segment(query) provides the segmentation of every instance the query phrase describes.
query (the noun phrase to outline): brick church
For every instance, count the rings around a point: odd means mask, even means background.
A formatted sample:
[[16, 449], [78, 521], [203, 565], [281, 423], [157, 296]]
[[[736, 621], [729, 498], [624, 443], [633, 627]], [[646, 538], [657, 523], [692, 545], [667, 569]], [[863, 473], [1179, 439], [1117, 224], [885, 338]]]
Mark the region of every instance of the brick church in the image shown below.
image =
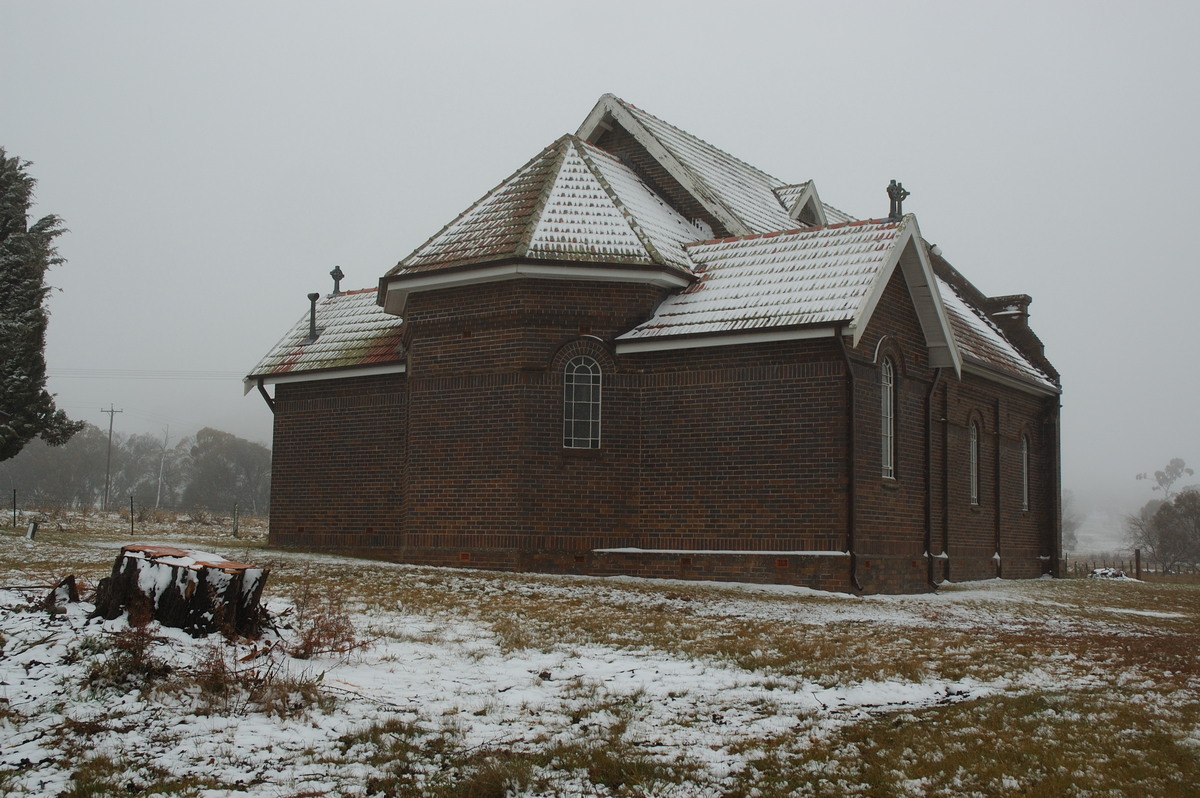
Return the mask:
[[1057, 571], [1060, 557], [1059, 377], [1028, 324], [1028, 295], [987, 297], [944, 259], [901, 206], [907, 192], [893, 181], [889, 217], [859, 220], [823, 202], [813, 182], [785, 183], [614, 96], [605, 95], [577, 131], [554, 142], [380, 277], [377, 288], [342, 292], [337, 268], [331, 293], [311, 295], [308, 311], [246, 378], [247, 391], [257, 388], [275, 413], [270, 538], [274, 546], [353, 553], [408, 563], [510, 570], [780, 583], [859, 593], [918, 592], [946, 581], [1033, 577]]

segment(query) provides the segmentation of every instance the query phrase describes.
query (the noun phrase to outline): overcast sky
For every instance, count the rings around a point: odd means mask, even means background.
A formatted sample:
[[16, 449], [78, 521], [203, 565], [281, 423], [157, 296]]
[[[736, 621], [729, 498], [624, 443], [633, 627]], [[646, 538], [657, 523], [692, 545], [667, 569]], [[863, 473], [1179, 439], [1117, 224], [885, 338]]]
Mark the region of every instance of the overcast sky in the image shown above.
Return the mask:
[[1200, 470], [1198, 270], [1200, 3], [729, 2], [287, 3], [3, 2], [0, 35], [0, 147], [34, 163], [40, 214], [57, 213], [70, 228], [58, 247], [69, 263], [56, 269], [47, 355], [51, 388], [70, 415], [104, 427], [111, 402], [117, 431], [183, 436], [207, 425], [270, 444], [272, 416], [255, 392], [243, 398], [240, 379], [305, 310], [307, 292], [330, 290], [329, 269], [340, 264], [348, 288], [373, 286], [382, 273], [559, 135], [574, 131], [602, 93], [611, 92], [790, 183], [814, 178], [823, 200], [860, 218], [886, 216], [888, 179], [903, 181], [924, 235], [987, 294], [1032, 294], [1031, 321], [1064, 379], [1064, 483], [1086, 506], [1131, 511], [1154, 494], [1133, 476], [1180, 456]]

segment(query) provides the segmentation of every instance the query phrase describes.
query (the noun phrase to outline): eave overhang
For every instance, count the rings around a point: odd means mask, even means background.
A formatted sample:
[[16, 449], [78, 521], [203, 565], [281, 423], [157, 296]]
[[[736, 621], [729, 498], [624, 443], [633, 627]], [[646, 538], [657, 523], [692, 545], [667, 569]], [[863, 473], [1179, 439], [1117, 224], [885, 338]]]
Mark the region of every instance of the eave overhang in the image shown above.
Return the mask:
[[395, 362], [390, 363], [328, 368], [303, 371], [290, 371], [248, 376], [243, 379], [244, 395], [261, 385], [333, 380], [401, 373], [406, 373], [406, 362]]
[[402, 273], [380, 278], [377, 300], [386, 313], [403, 317], [409, 295], [416, 293], [516, 279], [634, 283], [650, 285], [669, 290], [682, 289], [696, 279], [675, 269], [656, 265], [598, 264], [583, 264], [573, 261], [527, 260], [523, 259], [470, 264], [424, 272]]
[[869, 292], [855, 317], [848, 325], [854, 347], [860, 341], [896, 267], [901, 269], [922, 329], [932, 366], [952, 369], [957, 376], [961, 377], [963, 366], [962, 355], [956, 343], [951, 325], [939, 293], [935, 275], [915, 218], [910, 215], [905, 217], [902, 231], [893, 245], [887, 259], [877, 274]]

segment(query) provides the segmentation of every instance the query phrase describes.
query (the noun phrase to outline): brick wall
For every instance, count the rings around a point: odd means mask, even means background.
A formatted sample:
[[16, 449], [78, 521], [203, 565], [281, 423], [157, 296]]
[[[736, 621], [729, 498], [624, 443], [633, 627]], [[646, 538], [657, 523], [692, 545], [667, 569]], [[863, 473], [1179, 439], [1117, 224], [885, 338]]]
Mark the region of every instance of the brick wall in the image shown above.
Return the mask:
[[276, 386], [270, 529], [271, 545], [311, 548], [371, 548], [390, 549], [404, 545], [407, 405], [405, 376], [401, 374], [319, 382], [284, 383]]
[[[998, 533], [1003, 576], [1036, 576], [1052, 549], [1054, 461], [1044, 401], [972, 375], [943, 374], [936, 386], [906, 285], [897, 269], [859, 346], [849, 350], [834, 338], [616, 355], [611, 339], [648, 315], [662, 296], [661, 289], [627, 284], [516, 280], [411, 295], [406, 317], [407, 374], [278, 385], [271, 544], [339, 549], [422, 564], [545, 571], [759, 581], [868, 592], [910, 592], [928, 589], [929, 580], [995, 577]], [[563, 363], [576, 354], [589, 354], [603, 365], [602, 447], [567, 450], [562, 441]], [[896, 363], [896, 476], [882, 476], [879, 361], [885, 355]], [[966, 427], [973, 417], [981, 426], [980, 505], [969, 505], [964, 477]], [[1030, 440], [1030, 508], [1020, 507], [1021, 436]], [[855, 556], [800, 552], [847, 552], [853, 530]], [[599, 552], [632, 548], [672, 552]]]

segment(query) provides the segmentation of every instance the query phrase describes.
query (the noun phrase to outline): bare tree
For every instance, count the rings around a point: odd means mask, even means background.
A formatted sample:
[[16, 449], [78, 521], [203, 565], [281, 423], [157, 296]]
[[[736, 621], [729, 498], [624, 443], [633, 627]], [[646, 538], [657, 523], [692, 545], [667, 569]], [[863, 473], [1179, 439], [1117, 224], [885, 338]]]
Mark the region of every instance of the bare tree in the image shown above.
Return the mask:
[[[1170, 499], [1172, 495], [1172, 489], [1176, 482], [1184, 475], [1194, 475], [1194, 470], [1188, 467], [1182, 458], [1173, 458], [1162, 470], [1154, 472], [1154, 478], [1157, 484], [1151, 488], [1157, 491], [1162, 491], [1165, 499]], [[1150, 479], [1146, 473], [1137, 474], [1136, 480]]]

